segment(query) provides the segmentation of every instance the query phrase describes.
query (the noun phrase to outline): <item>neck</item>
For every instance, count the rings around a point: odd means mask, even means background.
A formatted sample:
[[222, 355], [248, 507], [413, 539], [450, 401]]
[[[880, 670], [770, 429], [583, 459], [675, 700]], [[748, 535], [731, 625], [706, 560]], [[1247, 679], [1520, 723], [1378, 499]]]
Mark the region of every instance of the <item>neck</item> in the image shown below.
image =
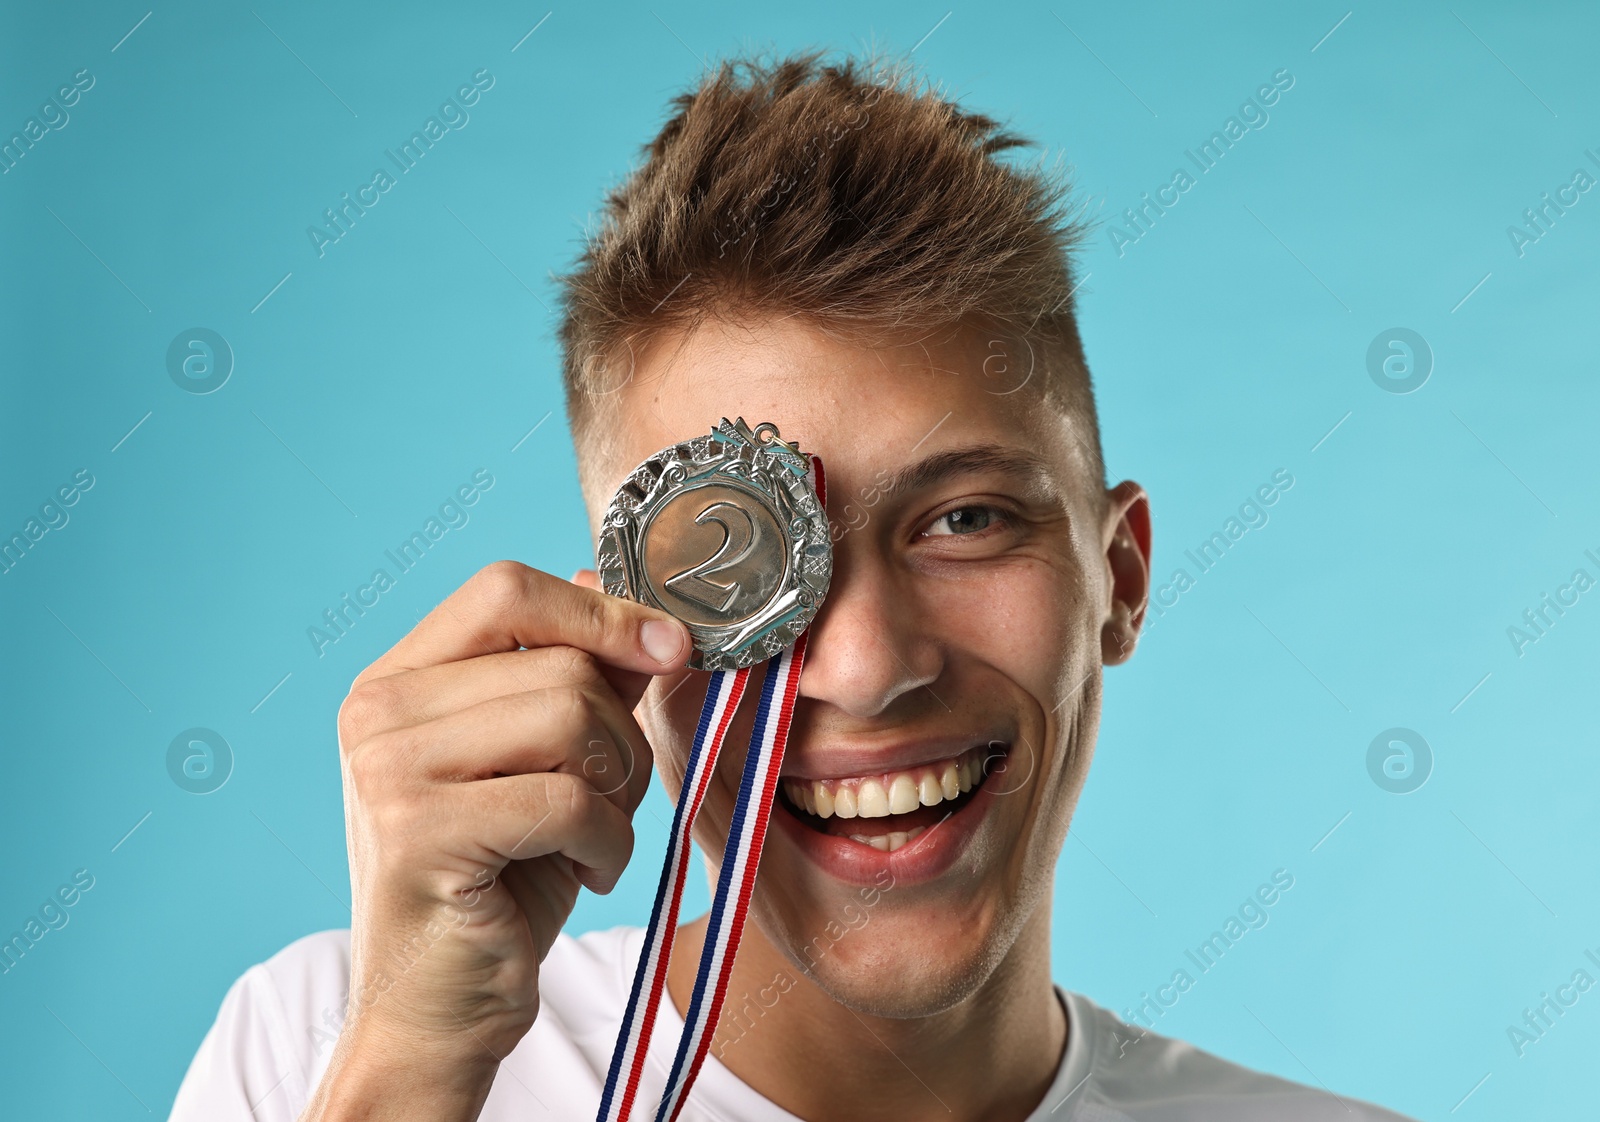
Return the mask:
[[[745, 928], [711, 1053], [749, 1086], [780, 1107], [801, 1118], [850, 1118], [868, 1122], [1023, 1122], [1045, 1096], [1064, 1053], [1068, 1025], [1049, 973], [1048, 900], [1035, 911], [1004, 959], [973, 995], [940, 1013], [915, 1019], [887, 1018], [860, 1013], [836, 1001], [751, 924]], [[668, 994], [681, 1014], [686, 1013], [706, 930], [706, 916], [677, 929], [668, 978]]]

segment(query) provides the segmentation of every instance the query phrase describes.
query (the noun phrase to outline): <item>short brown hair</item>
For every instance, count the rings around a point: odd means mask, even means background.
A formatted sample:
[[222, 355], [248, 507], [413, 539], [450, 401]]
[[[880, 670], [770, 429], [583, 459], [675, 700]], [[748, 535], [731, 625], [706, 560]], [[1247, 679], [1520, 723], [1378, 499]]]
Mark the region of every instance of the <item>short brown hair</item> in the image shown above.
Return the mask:
[[1086, 231], [1066, 202], [1071, 190], [1064, 176], [1002, 163], [995, 155], [1032, 143], [989, 117], [962, 109], [920, 82], [908, 63], [848, 59], [824, 65], [824, 52], [814, 51], [770, 61], [738, 59], [723, 62], [670, 104], [674, 111], [633, 171], [608, 194], [597, 228], [563, 285], [563, 377], [573, 434], [582, 443], [593, 411], [591, 396], [627, 379], [606, 367], [635, 352], [630, 340], [663, 328], [692, 326], [711, 313], [748, 312], [798, 316], [826, 329], [862, 333], [930, 329], [972, 322], [1020, 340], [1043, 370], [1045, 392], [1082, 419], [1089, 463], [1098, 478], [1103, 469], [1093, 397], [1074, 314], [1073, 252]]

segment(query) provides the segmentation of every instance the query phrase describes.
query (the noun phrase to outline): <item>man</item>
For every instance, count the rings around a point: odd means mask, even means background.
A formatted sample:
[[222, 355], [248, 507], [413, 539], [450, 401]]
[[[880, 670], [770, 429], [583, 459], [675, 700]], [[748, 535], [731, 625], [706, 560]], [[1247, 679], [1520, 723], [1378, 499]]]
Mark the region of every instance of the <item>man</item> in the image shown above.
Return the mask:
[[[1103, 669], [1132, 655], [1149, 595], [1150, 513], [1138, 484], [1104, 485], [1091, 388], [1076, 329], [1069, 253], [1079, 235], [1059, 182], [995, 158], [1022, 141], [931, 93], [905, 72], [807, 57], [724, 66], [683, 97], [633, 175], [609, 196], [603, 224], [565, 284], [564, 369], [581, 479], [595, 530], [614, 490], [642, 460], [731, 416], [769, 423], [826, 465], [835, 554], [831, 591], [812, 625], [788, 752], [724, 1018], [683, 1117], [724, 1120], [1124, 1120], [1396, 1119], [1391, 1113], [1252, 1072], [1124, 1023], [1050, 980], [1049, 930], [1054, 869], [1097, 737]], [[568, 582], [507, 561], [482, 570], [356, 679], [339, 717], [354, 909], [351, 931], [312, 935], [251, 970], [232, 989], [179, 1094], [173, 1118], [187, 1120], [593, 1118], [644, 936], [636, 927], [572, 938], [560, 932], [581, 890], [609, 891], [631, 857], [633, 814], [654, 766], [677, 798], [707, 676], [685, 668], [690, 636], [671, 616], [600, 592], [593, 571]], [[652, 1112], [670, 1066], [705, 932], [705, 919], [680, 927], [637, 1113]], [[739, 713], [696, 825], [696, 840], [714, 867], [726, 840], [753, 715]]]

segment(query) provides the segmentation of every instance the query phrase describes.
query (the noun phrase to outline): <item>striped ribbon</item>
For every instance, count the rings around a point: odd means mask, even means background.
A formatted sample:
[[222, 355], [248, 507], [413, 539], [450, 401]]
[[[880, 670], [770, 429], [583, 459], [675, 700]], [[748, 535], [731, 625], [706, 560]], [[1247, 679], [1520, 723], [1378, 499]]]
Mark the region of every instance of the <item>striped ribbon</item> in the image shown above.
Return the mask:
[[[807, 634], [802, 633], [794, 643], [767, 662], [757, 712], [721, 866], [697, 975], [669, 1079], [656, 1112], [656, 1122], [676, 1122], [710, 1047], [743, 931], [787, 741], [805, 655]], [[745, 692], [751, 669], [712, 673], [674, 815], [669, 845], [634, 981], [603, 1093], [597, 1122], [630, 1122], [659, 1004], [665, 996], [669, 960], [691, 852], [691, 833], [731, 721]], [[821, 461], [813, 457], [813, 479], [820, 498], [826, 501]]]

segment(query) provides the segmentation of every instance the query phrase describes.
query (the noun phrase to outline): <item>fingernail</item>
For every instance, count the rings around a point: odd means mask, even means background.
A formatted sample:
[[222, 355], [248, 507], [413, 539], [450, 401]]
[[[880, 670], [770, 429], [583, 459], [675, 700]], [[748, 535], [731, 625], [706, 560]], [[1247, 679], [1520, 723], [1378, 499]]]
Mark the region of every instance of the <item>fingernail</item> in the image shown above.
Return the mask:
[[665, 665], [674, 665], [683, 661], [686, 654], [683, 627], [671, 622], [653, 619], [645, 622], [641, 627], [640, 636], [641, 645], [647, 654], [656, 661]]

